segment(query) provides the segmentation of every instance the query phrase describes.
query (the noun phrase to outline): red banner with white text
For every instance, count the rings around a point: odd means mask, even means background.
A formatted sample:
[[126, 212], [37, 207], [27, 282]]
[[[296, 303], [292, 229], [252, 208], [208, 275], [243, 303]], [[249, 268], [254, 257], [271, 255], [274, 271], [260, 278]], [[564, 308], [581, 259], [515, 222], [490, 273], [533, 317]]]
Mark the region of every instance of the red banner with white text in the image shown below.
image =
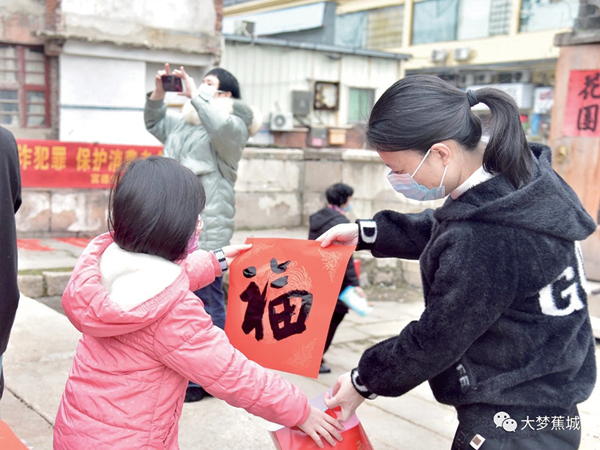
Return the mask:
[[113, 175], [123, 162], [137, 158], [145, 158], [149, 156], [162, 154], [162, 147], [156, 146], [140, 146], [109, 144], [70, 142], [43, 140], [17, 139], [23, 187], [60, 188], [99, 188], [104, 189], [109, 188]]

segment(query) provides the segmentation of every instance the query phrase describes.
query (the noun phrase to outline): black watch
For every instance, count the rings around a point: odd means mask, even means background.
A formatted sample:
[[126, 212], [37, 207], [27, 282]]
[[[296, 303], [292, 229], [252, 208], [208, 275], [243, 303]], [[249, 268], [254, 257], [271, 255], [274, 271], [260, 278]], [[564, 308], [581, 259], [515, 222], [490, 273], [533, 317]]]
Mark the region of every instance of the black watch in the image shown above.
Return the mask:
[[216, 256], [221, 268], [222, 272], [224, 272], [228, 270], [228, 266], [226, 258], [224, 253], [222, 249], [220, 248], [213, 251], [214, 255]]

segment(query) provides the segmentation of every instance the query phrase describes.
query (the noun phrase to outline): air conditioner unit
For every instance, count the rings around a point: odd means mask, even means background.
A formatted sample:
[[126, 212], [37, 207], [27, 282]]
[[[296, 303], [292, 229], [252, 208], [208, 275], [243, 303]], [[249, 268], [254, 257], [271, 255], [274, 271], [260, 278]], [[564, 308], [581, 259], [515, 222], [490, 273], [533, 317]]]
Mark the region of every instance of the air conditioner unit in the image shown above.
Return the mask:
[[457, 61], [466, 61], [470, 58], [471, 54], [471, 49], [468, 47], [459, 47], [461, 48], [456, 48], [454, 52], [454, 59]]
[[431, 61], [437, 63], [445, 62], [448, 53], [446, 49], [434, 49], [431, 54]]
[[475, 77], [475, 84], [479, 85], [484, 84], [491, 84], [493, 81], [493, 74], [491, 73], [476, 73], [474, 79]]
[[254, 35], [255, 29], [255, 22], [244, 20], [236, 20], [234, 24], [234, 34], [244, 36], [250, 37]]
[[475, 78], [474, 74], [470, 73], [463, 73], [459, 75], [458, 81], [459, 87], [468, 87], [475, 84]]
[[281, 111], [276, 113], [271, 113], [270, 127], [271, 131], [290, 131], [294, 129], [293, 121], [293, 117], [292, 113], [288, 112], [282, 113]]
[[511, 75], [511, 82], [516, 83], [529, 83], [531, 80], [531, 72], [529, 71], [516, 71], [518, 72], [513, 72]]

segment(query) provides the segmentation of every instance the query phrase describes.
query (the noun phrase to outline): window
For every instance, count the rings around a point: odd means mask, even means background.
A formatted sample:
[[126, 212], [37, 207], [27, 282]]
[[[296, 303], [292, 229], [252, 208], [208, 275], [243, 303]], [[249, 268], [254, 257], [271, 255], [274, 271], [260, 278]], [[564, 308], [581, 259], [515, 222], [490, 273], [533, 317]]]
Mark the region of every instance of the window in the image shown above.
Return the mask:
[[402, 5], [372, 10], [368, 12], [367, 44], [367, 48], [376, 49], [398, 47], [402, 46], [402, 41], [404, 6]]
[[372, 108], [374, 104], [374, 99], [375, 93], [374, 89], [356, 88], [349, 88], [349, 106], [348, 123], [351, 124], [366, 123], [370, 114]]
[[412, 44], [418, 44], [481, 38], [498, 35], [508, 34], [510, 22], [511, 0], [425, 0], [414, 4]]
[[46, 59], [42, 48], [5, 45], [0, 44], [0, 124], [27, 127], [44, 127], [48, 125], [47, 91], [47, 68]]
[[521, 9], [521, 15], [520, 32], [528, 32], [559, 28], [572, 27], [577, 16], [580, 0], [522, 0]]
[[418, 44], [448, 41], [453, 41], [457, 39], [457, 33], [458, 15], [460, 0], [427, 0], [414, 4], [413, 23], [412, 44]]
[[403, 20], [404, 5], [389, 7], [351, 13], [336, 16], [335, 31], [335, 44], [343, 46], [359, 48], [380, 49], [398, 47], [402, 46]]
[[508, 34], [510, 22], [511, 0], [460, 0], [457, 36], [458, 40], [482, 38], [497, 35]]

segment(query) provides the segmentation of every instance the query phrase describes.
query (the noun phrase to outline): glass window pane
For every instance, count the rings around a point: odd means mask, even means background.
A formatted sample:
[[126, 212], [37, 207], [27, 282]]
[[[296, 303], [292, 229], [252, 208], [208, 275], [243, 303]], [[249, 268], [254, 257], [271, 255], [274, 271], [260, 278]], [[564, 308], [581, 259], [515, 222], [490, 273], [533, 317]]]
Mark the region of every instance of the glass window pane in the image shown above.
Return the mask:
[[457, 32], [458, 10], [459, 0], [426, 0], [414, 4], [413, 23], [412, 44], [417, 44], [437, 42], [452, 41], [456, 40]]
[[44, 61], [44, 56], [43, 51], [42, 49], [26, 48], [25, 51], [25, 60], [28, 61]]
[[0, 113], [0, 124], [5, 125], [13, 125], [18, 126], [19, 124], [19, 120], [18, 115], [1, 115]]
[[17, 101], [18, 99], [18, 92], [15, 90], [0, 90], [0, 101], [5, 100], [13, 100]]
[[26, 62], [25, 64], [25, 68], [26, 72], [38, 72], [43, 73], [44, 71], [44, 63], [43, 61], [41, 62]]
[[27, 113], [30, 114], [36, 114], [45, 115], [45, 105], [43, 104], [28, 104], [27, 107]]
[[357, 48], [364, 48], [366, 43], [367, 21], [367, 16], [365, 11], [354, 13], [350, 13], [336, 16], [335, 25], [335, 35], [334, 39], [335, 45]]
[[30, 91], [26, 93], [27, 103], [34, 102], [41, 103], [45, 103], [45, 92], [41, 91]]
[[26, 93], [27, 107], [27, 126], [41, 126], [45, 125], [46, 106], [45, 105], [45, 93], [36, 91], [30, 91]]
[[521, 9], [521, 15], [520, 32], [526, 32], [537, 31], [556, 28], [563, 28], [572, 27], [578, 14], [579, 0], [563, 0], [559, 2], [552, 0], [522, 0]]
[[10, 103], [0, 102], [0, 111], [4, 113], [14, 113], [18, 112], [18, 104], [16, 103]]
[[17, 82], [17, 72], [15, 71], [4, 71], [0, 70], [0, 81], [9, 82]]
[[462, 0], [460, 3], [457, 36], [458, 40], [482, 38], [489, 36], [489, 24], [491, 0]]
[[511, 9], [512, 5], [512, 0], [491, 0], [490, 16], [489, 21], [489, 36], [509, 34]]
[[0, 58], [11, 58], [16, 59], [16, 47], [12, 46], [0, 46]]
[[27, 120], [27, 126], [44, 126], [46, 121], [45, 120], [45, 115], [33, 115], [35, 116], [28, 115]]
[[367, 48], [378, 49], [397, 47], [402, 46], [402, 40], [404, 9], [404, 5], [395, 6], [368, 11]]
[[373, 106], [374, 98], [374, 89], [349, 88], [349, 108], [348, 123], [367, 123], [369, 115]]
[[25, 78], [25, 83], [28, 84], [44, 85], [45, 83], [45, 76], [44, 74], [32, 73], [26, 73]]
[[16, 71], [17, 69], [17, 60], [15, 59], [1, 58], [0, 56], [0, 69], [4, 69]]

